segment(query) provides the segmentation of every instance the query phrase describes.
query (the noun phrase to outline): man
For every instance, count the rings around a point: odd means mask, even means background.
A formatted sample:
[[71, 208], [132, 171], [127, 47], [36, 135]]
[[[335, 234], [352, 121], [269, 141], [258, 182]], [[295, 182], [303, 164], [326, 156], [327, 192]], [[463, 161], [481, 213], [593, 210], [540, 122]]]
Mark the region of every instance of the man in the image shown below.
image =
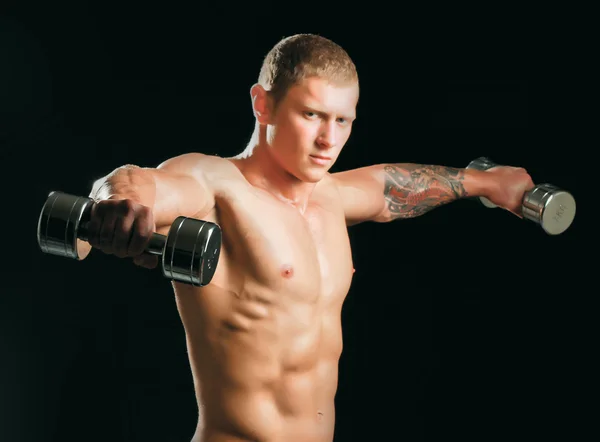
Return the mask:
[[467, 196], [483, 196], [519, 216], [523, 194], [534, 186], [525, 169], [504, 166], [484, 171], [420, 164], [379, 164], [339, 173], [328, 173], [350, 135], [359, 96], [358, 76], [352, 60], [338, 44], [319, 36], [303, 34], [281, 39], [266, 56], [257, 83], [249, 90], [257, 127], [245, 151], [230, 159], [193, 153], [170, 158], [156, 168], [121, 166], [94, 184], [91, 194], [97, 201], [89, 228], [89, 245], [119, 257], [132, 257], [136, 265], [155, 268], [158, 258], [142, 253], [152, 231], [166, 233], [176, 216], [182, 215], [219, 223], [224, 235], [219, 264], [210, 285], [200, 288], [173, 282], [177, 305], [185, 330], [200, 416], [193, 442], [286, 441], [329, 441], [333, 440], [338, 363], [342, 351], [341, 308], [352, 281], [353, 269], [347, 226], [367, 221], [384, 222], [422, 215], [431, 209]]

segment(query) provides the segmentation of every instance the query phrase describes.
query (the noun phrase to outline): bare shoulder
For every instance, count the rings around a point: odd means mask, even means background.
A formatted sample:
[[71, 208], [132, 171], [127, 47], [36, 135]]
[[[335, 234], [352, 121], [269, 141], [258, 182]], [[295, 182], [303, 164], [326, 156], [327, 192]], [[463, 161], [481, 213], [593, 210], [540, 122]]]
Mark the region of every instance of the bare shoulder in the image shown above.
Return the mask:
[[327, 173], [320, 182], [319, 185], [322, 191], [332, 196], [340, 197], [340, 187], [342, 183], [339, 177], [339, 173]]
[[317, 185], [315, 193], [318, 199], [322, 201], [327, 203], [328, 205], [341, 203], [341, 196], [339, 188], [339, 184], [335, 175], [333, 174], [326, 174]]
[[182, 176], [188, 176], [193, 178], [207, 188], [214, 190], [216, 186], [224, 180], [231, 180], [239, 171], [228, 159], [214, 155], [210, 155], [197, 152], [190, 152], [173, 157], [161, 163], [156, 169], [171, 174]]
[[227, 161], [223, 158], [214, 155], [210, 155], [197, 152], [189, 152], [170, 158], [158, 165], [157, 169], [179, 174], [189, 174], [193, 175], [198, 174], [206, 174], [212, 172], [217, 172], [225, 168]]

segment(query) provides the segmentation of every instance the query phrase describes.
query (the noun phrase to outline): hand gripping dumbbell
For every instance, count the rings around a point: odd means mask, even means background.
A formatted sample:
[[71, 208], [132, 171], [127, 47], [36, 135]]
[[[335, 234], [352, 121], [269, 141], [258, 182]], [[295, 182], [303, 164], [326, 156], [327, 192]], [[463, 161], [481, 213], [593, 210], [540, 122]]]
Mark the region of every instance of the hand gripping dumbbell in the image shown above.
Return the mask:
[[[147, 253], [160, 256], [162, 260], [162, 273], [167, 278], [196, 286], [205, 286], [210, 282], [216, 269], [220, 254], [222, 234], [219, 226], [211, 222], [180, 216], [175, 219], [167, 235], [153, 233], [145, 251]], [[38, 244], [42, 252], [83, 261], [87, 255], [77, 240], [88, 241], [86, 228], [95, 201], [89, 198], [76, 196], [55, 191], [50, 193], [41, 211], [38, 222], [37, 235]]]
[[[539, 224], [545, 232], [551, 235], [561, 234], [570, 226], [575, 216], [576, 206], [574, 198], [572, 194], [551, 184], [537, 184], [534, 188], [525, 193], [522, 204], [522, 213], [523, 217]], [[466, 169], [486, 170], [499, 165], [485, 157], [480, 157], [470, 162]], [[498, 207], [485, 197], [480, 197], [481, 204], [489, 208], [493, 208]]]

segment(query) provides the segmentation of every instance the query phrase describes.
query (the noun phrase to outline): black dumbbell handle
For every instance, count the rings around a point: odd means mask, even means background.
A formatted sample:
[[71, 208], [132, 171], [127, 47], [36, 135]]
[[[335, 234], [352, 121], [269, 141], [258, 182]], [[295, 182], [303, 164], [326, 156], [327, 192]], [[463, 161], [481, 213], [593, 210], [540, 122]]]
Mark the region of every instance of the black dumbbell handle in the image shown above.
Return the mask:
[[[168, 238], [164, 235], [156, 233], [152, 233], [149, 241], [144, 251], [149, 254], [154, 255], [162, 256], [167, 239]], [[88, 234], [87, 225], [88, 227], [91, 209], [95, 203], [91, 203], [82, 215], [77, 232], [77, 238], [86, 242], [88, 241]]]

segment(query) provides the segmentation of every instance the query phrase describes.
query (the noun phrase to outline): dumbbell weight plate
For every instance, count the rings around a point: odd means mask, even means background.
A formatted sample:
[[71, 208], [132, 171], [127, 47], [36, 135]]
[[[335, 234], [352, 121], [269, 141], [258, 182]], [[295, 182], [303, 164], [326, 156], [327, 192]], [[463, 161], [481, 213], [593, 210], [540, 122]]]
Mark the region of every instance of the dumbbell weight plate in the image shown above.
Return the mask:
[[538, 223], [548, 234], [553, 235], [561, 234], [570, 226], [574, 218], [576, 209], [576, 205], [574, 197], [568, 192], [560, 189], [556, 186], [547, 183], [538, 185], [524, 196], [522, 209], [523, 213], [523, 217]]
[[164, 252], [162, 258], [162, 268], [164, 276], [170, 279], [197, 286], [207, 285], [213, 277], [219, 259], [222, 236], [220, 226], [211, 222], [179, 216], [173, 223], [168, 233]]
[[39, 247], [45, 253], [66, 257], [73, 259], [82, 260], [89, 254], [90, 249], [85, 247], [77, 239], [77, 234], [83, 214], [91, 209], [94, 202], [89, 198], [76, 196], [54, 191], [49, 194], [40, 214], [37, 229], [37, 238]]

